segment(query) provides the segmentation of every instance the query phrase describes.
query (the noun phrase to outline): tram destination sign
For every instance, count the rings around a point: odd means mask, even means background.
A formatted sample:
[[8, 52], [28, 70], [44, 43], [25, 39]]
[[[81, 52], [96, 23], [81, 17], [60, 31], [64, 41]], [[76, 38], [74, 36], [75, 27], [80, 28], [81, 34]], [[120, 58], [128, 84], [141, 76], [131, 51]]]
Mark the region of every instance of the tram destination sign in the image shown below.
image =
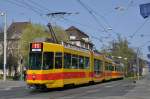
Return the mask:
[[31, 43], [30, 46], [30, 51], [42, 51], [43, 48], [43, 44], [41, 43]]

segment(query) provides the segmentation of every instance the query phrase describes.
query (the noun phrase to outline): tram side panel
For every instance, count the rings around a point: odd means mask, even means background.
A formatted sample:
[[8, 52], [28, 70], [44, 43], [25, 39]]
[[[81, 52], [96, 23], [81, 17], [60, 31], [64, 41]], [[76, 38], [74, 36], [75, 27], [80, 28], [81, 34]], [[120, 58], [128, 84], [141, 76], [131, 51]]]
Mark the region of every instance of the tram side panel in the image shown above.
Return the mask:
[[103, 55], [96, 53], [95, 53], [93, 57], [93, 81], [96, 82], [100, 82], [104, 80], [104, 74], [103, 71], [104, 73], [103, 68], [104, 64], [103, 63], [104, 59], [103, 61]]
[[108, 80], [112, 78], [111, 70], [110, 72], [111, 64], [112, 62], [108, 60], [103, 58], [101, 55], [95, 54], [91, 51], [86, 50], [78, 50], [67, 48], [64, 47], [64, 46], [57, 44], [43, 42], [41, 43], [36, 42], [38, 43], [32, 43], [30, 47], [29, 60], [30, 60], [29, 64], [30, 64], [29, 69], [27, 72], [27, 84], [30, 85], [43, 86], [43, 85], [47, 87], [48, 88], [52, 88], [63, 87], [64, 85], [71, 84], [77, 85], [80, 84], [88, 83], [92, 81], [97, 82], [99, 82], [105, 79], [106, 80]]
[[31, 43], [29, 57], [29, 70], [27, 72], [27, 84], [32, 86], [32, 85], [37, 87], [46, 86], [48, 88], [64, 87], [63, 86], [63, 66], [62, 62], [63, 52], [63, 46], [62, 46], [58, 44], [49, 43], [41, 42], [43, 43], [37, 42], [33, 43]]
[[112, 78], [112, 61], [108, 59], [105, 59], [104, 64], [104, 70], [105, 80], [111, 80]]
[[[91, 59], [90, 52], [88, 51], [80, 51], [67, 48], [64, 48], [64, 66], [63, 70], [64, 74], [63, 78], [64, 82], [64, 85], [71, 84], [77, 85], [87, 83], [91, 80]], [[68, 61], [70, 62], [67, 62]]]

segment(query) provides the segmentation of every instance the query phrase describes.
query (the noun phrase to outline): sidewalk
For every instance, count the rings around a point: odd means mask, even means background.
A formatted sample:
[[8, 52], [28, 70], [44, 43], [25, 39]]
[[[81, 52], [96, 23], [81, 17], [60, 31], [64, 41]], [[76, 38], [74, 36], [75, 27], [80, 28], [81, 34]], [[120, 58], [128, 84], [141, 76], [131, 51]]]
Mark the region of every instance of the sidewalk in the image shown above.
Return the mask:
[[150, 80], [146, 79], [141, 80], [137, 81], [136, 85], [135, 83], [136, 87], [135, 88], [125, 95], [125, 97], [128, 97], [130, 99], [135, 99], [133, 98], [138, 99], [150, 99]]
[[147, 79], [142, 79], [135, 82], [137, 83], [133, 83], [135, 86], [135, 88], [129, 91], [126, 95], [122, 96], [110, 96], [102, 98], [98, 98], [101, 99], [150, 99], [150, 77]]
[[8, 88], [12, 87], [10, 88], [15, 87], [19, 87], [26, 86], [26, 82], [24, 81], [20, 81], [6, 80], [7, 81], [0, 80], [0, 89]]

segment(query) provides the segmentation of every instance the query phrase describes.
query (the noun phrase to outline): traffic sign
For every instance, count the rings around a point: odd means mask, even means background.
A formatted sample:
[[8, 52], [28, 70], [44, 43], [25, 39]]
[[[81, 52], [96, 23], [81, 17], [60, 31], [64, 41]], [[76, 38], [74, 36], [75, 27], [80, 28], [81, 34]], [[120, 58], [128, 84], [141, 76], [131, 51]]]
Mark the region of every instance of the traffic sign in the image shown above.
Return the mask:
[[140, 13], [143, 18], [146, 18], [150, 16], [150, 3], [145, 3], [147, 4], [141, 4], [140, 7]]
[[150, 46], [148, 46], [148, 50], [150, 53]]
[[147, 58], [150, 59], [150, 54], [147, 54]]

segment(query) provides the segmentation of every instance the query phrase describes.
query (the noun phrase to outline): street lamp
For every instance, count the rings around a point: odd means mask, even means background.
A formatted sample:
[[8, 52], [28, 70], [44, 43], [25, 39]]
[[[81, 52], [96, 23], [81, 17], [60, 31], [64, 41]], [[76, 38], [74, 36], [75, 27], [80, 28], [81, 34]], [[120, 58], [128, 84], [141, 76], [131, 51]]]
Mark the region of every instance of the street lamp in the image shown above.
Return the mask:
[[121, 59], [123, 57], [119, 56], [117, 58]]
[[6, 12], [0, 12], [0, 16], [4, 16], [4, 57], [3, 70], [3, 78], [4, 82], [6, 79], [6, 53], [7, 41], [6, 42], [7, 34], [7, 16]]
[[125, 57], [124, 60], [125, 60], [129, 59]]

